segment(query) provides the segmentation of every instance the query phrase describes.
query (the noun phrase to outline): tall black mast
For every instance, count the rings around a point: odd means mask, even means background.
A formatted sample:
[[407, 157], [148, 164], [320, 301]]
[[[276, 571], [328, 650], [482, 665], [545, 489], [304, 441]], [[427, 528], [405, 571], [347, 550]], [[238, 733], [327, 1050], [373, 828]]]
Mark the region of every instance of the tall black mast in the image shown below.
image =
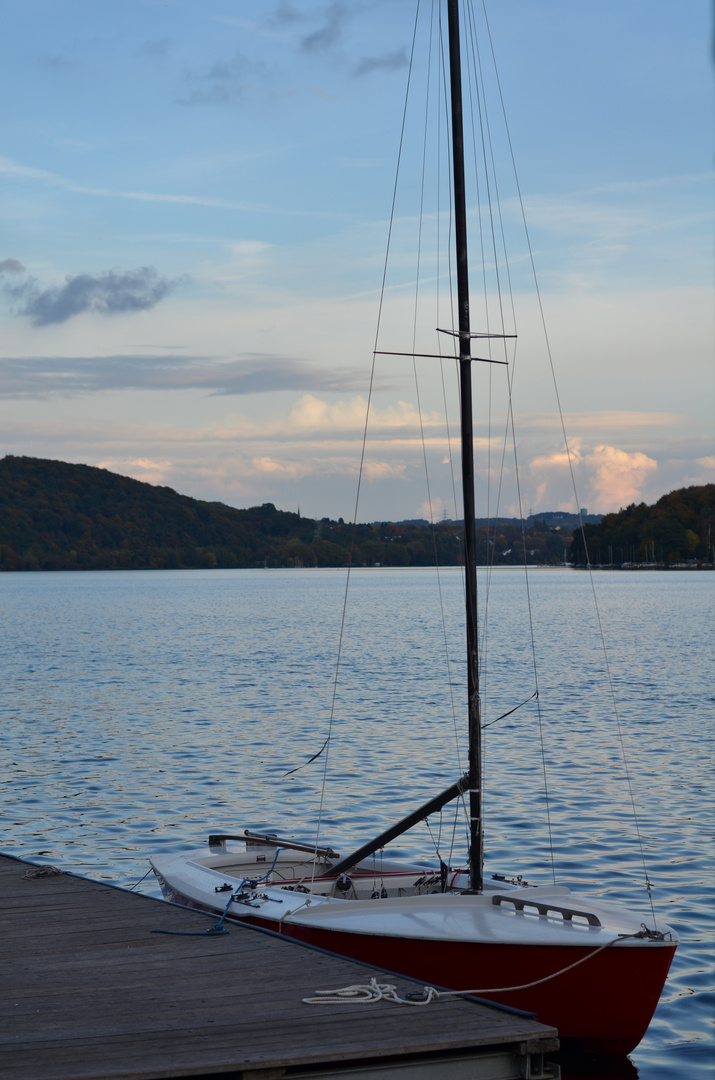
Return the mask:
[[473, 891], [481, 892], [483, 883], [483, 839], [481, 793], [481, 723], [479, 691], [475, 512], [469, 297], [461, 68], [459, 14], [459, 0], [448, 0], [448, 36], [449, 42], [455, 226], [459, 328], [460, 395], [466, 596], [466, 629], [468, 685], [469, 769], [470, 865], [470, 884]]

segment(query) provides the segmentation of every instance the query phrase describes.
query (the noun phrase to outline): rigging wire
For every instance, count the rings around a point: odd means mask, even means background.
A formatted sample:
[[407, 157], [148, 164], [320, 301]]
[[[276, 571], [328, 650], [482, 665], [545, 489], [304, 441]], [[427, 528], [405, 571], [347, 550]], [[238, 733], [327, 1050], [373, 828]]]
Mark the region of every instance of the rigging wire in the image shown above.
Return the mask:
[[[488, 356], [492, 355], [490, 312], [488, 298], [487, 271], [479, 164], [477, 158], [477, 141], [475, 137], [473, 79], [467, 78], [472, 138], [472, 145], [481, 259], [484, 313], [487, 338]], [[488, 622], [492, 567], [488, 564], [484, 594], [481, 634], [479, 639], [480, 649], [480, 689], [485, 713], [488, 707], [489, 697], [489, 645]], [[493, 381], [491, 366], [488, 370], [487, 410], [487, 473], [486, 516], [488, 521], [490, 517], [491, 483], [491, 449]], [[474, 84], [477, 94], [486, 191], [492, 242], [494, 248], [494, 235], [489, 178], [485, 155], [481, 101], [474, 57], [465, 50], [467, 63], [471, 60], [475, 75]], [[482, 741], [482, 757], [486, 764], [487, 740]], [[464, 17], [468, 19], [471, 9], [467, 6]], [[494, 548], [492, 544], [491, 561], [493, 565]], [[498, 274], [497, 276], [497, 291], [500, 296]], [[502, 319], [501, 331], [505, 331]], [[495, 255], [495, 268], [498, 261]]]
[[[492, 133], [489, 115], [483, 65], [473, 6], [470, 1], [466, 6], [466, 16], [469, 22], [470, 57], [472, 62], [489, 213], [490, 229], [501, 333], [505, 335], [506, 325], [497, 240], [499, 236], [512, 321], [515, 331], [517, 324], [510, 261], [508, 256]], [[523, 507], [513, 405], [513, 388], [516, 369], [517, 345], [515, 340], [511, 366], [506, 369], [507, 389], [507, 413], [503, 440], [495, 516], [494, 538], [491, 547], [484, 621], [486, 630], [491, 579], [496, 548], [496, 525], [501, 499], [507, 444], [511, 442], [521, 532], [526, 599], [532, 668], [535, 691], [532, 696], [536, 704], [549, 852], [552, 878], [556, 883], [555, 859], [544, 733], [544, 723], [540, 701], [532, 601], [527, 558]], [[492, 60], [495, 77], [499, 86], [496, 58], [492, 49]], [[508, 359], [507, 338], [502, 337], [504, 357]], [[470, 102], [474, 123], [474, 107], [470, 81]], [[502, 108], [505, 128], [508, 134], [506, 115]], [[495, 208], [499, 227], [497, 231], [495, 220]], [[491, 384], [490, 380], [490, 421], [491, 417]], [[475, 171], [477, 166], [475, 149]]]
[[[488, 216], [494, 264], [493, 271], [496, 280], [500, 327], [504, 331], [505, 317], [501, 287], [500, 255], [497, 249], [497, 237], [500, 235], [507, 288], [514, 324], [516, 323], [509, 257], [506, 255], [505, 226], [499, 196], [493, 141], [486, 106], [484, 73], [471, 0], [465, 6], [469, 23], [468, 41], [471, 37], [476, 110], [471, 80], [469, 81], [469, 99], [472, 112], [472, 129], [475, 135], [475, 114], [478, 117]], [[552, 871], [555, 878], [543, 721], [541, 710], [528, 567], [526, 566], [526, 546], [513, 407], [513, 382], [516, 361], [516, 345], [512, 358], [512, 372], [507, 372], [508, 402], [494, 521], [494, 540], [488, 545], [487, 582], [484, 602], [483, 630], [484, 652], [481, 660], [484, 684], [486, 688], [487, 654], [486, 653], [487, 632], [491, 576], [494, 569], [496, 530], [505, 468], [506, 445], [510, 442], [514, 461], [519, 513], [522, 522], [522, 547], [524, 552], [528, 618], [531, 638], [532, 667], [534, 672], [535, 692], [527, 700], [536, 699]], [[373, 350], [340, 632], [327, 737], [322, 747], [305, 765], [309, 764], [324, 754], [320, 807], [316, 832], [316, 850], [319, 842], [323, 814], [325, 791], [346, 619], [348, 590], [356, 545], [356, 529], [373, 392], [377, 349]], [[524, 205], [516, 169], [514, 153], [506, 116], [493, 43], [484, 0], [481, 1], [574, 494], [578, 504], [578, 494], [574, 476], [573, 457], [565, 431], [563, 415], [540, 291], [536, 275], [534, 256], [525, 218]], [[417, 1], [375, 335], [375, 346], [378, 345], [385, 299], [386, 280], [395, 216], [398, 181], [404, 143], [409, 94], [413, 76], [416, 34], [420, 14], [420, 0]], [[633, 789], [625, 751], [625, 741], [615, 698], [613, 683], [585, 536], [584, 545], [615, 719], [625, 768], [633, 816], [635, 821], [647, 887], [651, 895]], [[477, 194], [485, 315], [488, 334], [490, 331], [489, 297], [487, 288], [487, 259], [484, 244], [484, 226], [479, 185], [480, 169], [477, 167], [476, 147], [478, 141], [474, 139], [475, 175], [477, 179]], [[412, 357], [426, 482], [435, 557], [437, 554], [431, 486], [430, 490], [423, 417], [415, 357]], [[416, 353], [417, 304], [420, 291], [424, 193], [425, 193], [426, 131], [424, 139], [421, 194], [420, 194], [420, 228], [415, 293], [415, 316], [413, 321], [413, 353]], [[488, 393], [488, 469], [487, 469], [487, 510], [491, 508], [492, 381], [490, 368]], [[451, 244], [447, 243], [450, 310], [454, 326], [454, 307], [452, 294]], [[448, 670], [450, 666], [441, 585], [437, 576]], [[452, 474], [453, 495], [455, 488], [451, 436], [448, 429], [449, 460]], [[439, 13], [439, 56], [444, 57], [441, 9]], [[430, 24], [430, 72], [431, 72], [432, 36], [434, 31], [434, 3], [432, 4], [432, 23]], [[451, 679], [448, 677], [456, 735], [456, 714], [452, 695]], [[428, 93], [425, 107], [425, 130], [429, 108], [429, 83], [431, 74], [428, 76]], [[440, 361], [444, 401], [446, 392], [444, 388], [444, 367]], [[438, 247], [437, 280], [440, 279], [438, 230]], [[451, 206], [450, 206], [449, 235], [452, 231]], [[506, 339], [503, 340], [504, 354], [507, 355]], [[499, 226], [497, 230], [494, 202], [496, 202], [496, 216]], [[440, 214], [436, 215], [439, 230]], [[444, 79], [444, 63], [442, 64], [442, 78]], [[583, 521], [579, 510], [583, 535]], [[494, 188], [494, 198], [492, 198], [492, 187]], [[496, 720], [484, 726], [491, 726]]]
[[[325, 752], [315, 840], [315, 856], [319, 845], [324, 809], [330, 746], [334, 722], [350, 582], [355, 548], [356, 534], [371, 405], [374, 389], [376, 354], [383, 312], [387, 272], [393, 228], [399, 176], [404, 142], [409, 95], [412, 78], [420, 5], [421, 0], [417, 0], [399, 142], [383, 270], [367, 399], [353, 517], [350, 551], [344, 592], [340, 631], [333, 683], [327, 739], [316, 757]], [[316, 872], [314, 862], [313, 879]]]
[[[440, 573], [434, 510], [428, 461], [419, 380], [416, 357], [417, 324], [421, 278], [421, 264], [427, 158], [429, 111], [431, 92], [435, 0], [433, 0], [429, 31], [428, 64], [426, 82], [423, 136], [418, 238], [417, 246], [412, 336], [412, 353], [413, 373], [419, 423], [423, 465], [429, 511], [430, 536], [432, 543], [445, 661], [447, 685], [449, 692], [453, 724], [457, 743], [457, 757], [460, 773], [462, 768], [457, 733], [457, 718], [451, 676], [451, 666], [441, 577]], [[436, 158], [440, 160], [440, 146], [438, 141]], [[439, 281], [439, 261], [437, 267], [437, 276]], [[441, 111], [438, 104], [437, 111], [438, 117]], [[439, 211], [436, 218], [439, 222]]]
[[489, 44], [494, 64], [496, 81], [518, 198], [544, 339], [568, 465], [572, 488], [577, 507], [592, 596], [606, 672], [613, 712], [615, 720], [631, 807], [650, 907], [655, 924], [655, 912], [652, 895], [652, 885], [649, 879], [643, 842], [626, 751], [624, 735], [617, 703], [608, 653], [588, 550], [575, 475], [573, 457], [566, 430], [553, 357], [529, 230], [527, 224], [521, 187], [519, 182], [510, 130], [508, 125], [503, 95], [496, 65], [494, 48], [485, 0], [481, 0]]

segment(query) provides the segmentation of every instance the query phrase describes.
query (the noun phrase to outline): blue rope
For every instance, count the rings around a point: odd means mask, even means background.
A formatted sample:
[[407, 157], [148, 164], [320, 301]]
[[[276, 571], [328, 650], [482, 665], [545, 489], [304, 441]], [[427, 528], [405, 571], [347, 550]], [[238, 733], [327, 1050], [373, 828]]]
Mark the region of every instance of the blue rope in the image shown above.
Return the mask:
[[239, 893], [250, 879], [257, 883], [267, 880], [275, 867], [279, 853], [283, 849], [277, 848], [272, 865], [264, 875], [258, 878], [251, 879], [244, 877], [238, 886], [232, 891], [221, 917], [217, 923], [207, 930], [198, 932], [182, 931], [174, 931], [162, 929], [156, 929], [149, 932], [163, 934], [171, 936], [217, 936], [231, 933], [223, 924], [235, 895]]

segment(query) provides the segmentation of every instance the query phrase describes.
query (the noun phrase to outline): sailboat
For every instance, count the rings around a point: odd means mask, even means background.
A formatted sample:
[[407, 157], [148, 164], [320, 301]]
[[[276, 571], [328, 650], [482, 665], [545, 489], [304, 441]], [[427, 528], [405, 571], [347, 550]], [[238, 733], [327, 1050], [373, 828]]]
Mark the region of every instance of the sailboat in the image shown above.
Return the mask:
[[[482, 762], [477, 603], [476, 542], [471, 369], [473, 340], [493, 335], [473, 333], [470, 325], [459, 0], [447, 0], [452, 146], [452, 188], [456, 253], [462, 474], [469, 750], [468, 769], [453, 785], [347, 856], [341, 857], [332, 847], [247, 830], [209, 835], [207, 847], [152, 858], [152, 867], [167, 900], [279, 932], [288, 937], [422, 981], [428, 986], [463, 991], [535, 1014], [540, 1021], [556, 1027], [562, 1040], [591, 1052], [626, 1055], [641, 1041], [656, 1008], [678, 941], [674, 929], [656, 921], [652, 904], [635, 911], [555, 885], [533, 886], [495, 874], [485, 877], [482, 814]], [[422, 866], [384, 858], [385, 845], [456, 798], [465, 800], [469, 825], [469, 867], [427, 870]]]

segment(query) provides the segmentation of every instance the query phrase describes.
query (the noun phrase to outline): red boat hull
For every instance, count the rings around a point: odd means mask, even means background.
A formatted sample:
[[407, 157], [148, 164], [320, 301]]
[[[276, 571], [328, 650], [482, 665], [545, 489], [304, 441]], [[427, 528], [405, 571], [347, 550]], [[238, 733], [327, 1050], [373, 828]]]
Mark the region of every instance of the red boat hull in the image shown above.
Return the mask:
[[[562, 1041], [588, 1052], [622, 1056], [631, 1052], [643, 1038], [659, 1000], [675, 950], [675, 945], [655, 943], [607, 948], [574, 969], [535, 987], [498, 993], [489, 988], [527, 984], [550, 975], [585, 957], [594, 950], [567, 946], [498, 945], [450, 941], [398, 939], [385, 936], [363, 935], [283, 924], [282, 934], [327, 950], [444, 988], [473, 991], [482, 998], [534, 1013], [540, 1022], [557, 1028]], [[241, 919], [275, 930], [276, 923], [265, 920]]]
[[[658, 1003], [678, 942], [650, 940], [598, 949], [568, 945], [491, 943], [356, 933], [251, 916], [237, 918], [233, 913], [225, 916], [232, 921], [253, 924], [313, 946], [442, 988], [473, 992], [476, 996], [535, 1014], [540, 1022], [557, 1028], [562, 1042], [580, 1051], [625, 1057], [642, 1041]], [[192, 908], [207, 909], [168, 884], [157, 871], [165, 898]], [[585, 962], [552, 978], [548, 978], [580, 960]], [[524, 987], [498, 993], [492, 988]], [[535, 986], [525, 985], [546, 979]]]

